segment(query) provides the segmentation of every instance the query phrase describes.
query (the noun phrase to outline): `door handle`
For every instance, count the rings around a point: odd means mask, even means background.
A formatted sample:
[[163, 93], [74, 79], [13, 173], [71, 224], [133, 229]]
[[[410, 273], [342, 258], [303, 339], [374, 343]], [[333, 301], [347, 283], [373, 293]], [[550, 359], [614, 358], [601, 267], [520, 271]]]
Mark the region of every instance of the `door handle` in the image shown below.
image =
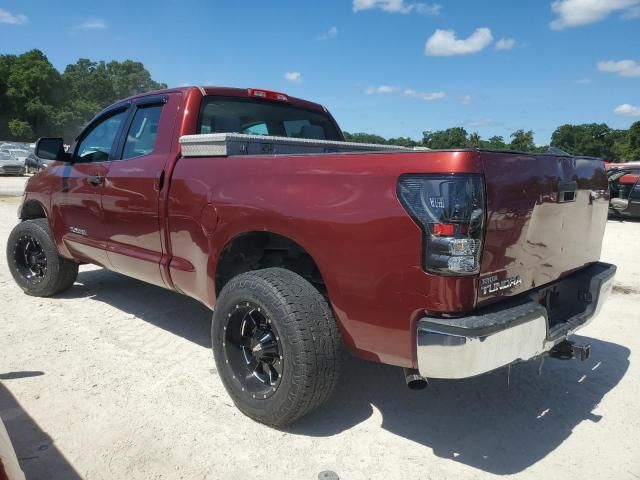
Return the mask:
[[94, 176], [89, 176], [87, 180], [90, 185], [97, 186], [102, 185], [104, 182], [104, 177], [103, 177], [99, 175], [92, 175]]

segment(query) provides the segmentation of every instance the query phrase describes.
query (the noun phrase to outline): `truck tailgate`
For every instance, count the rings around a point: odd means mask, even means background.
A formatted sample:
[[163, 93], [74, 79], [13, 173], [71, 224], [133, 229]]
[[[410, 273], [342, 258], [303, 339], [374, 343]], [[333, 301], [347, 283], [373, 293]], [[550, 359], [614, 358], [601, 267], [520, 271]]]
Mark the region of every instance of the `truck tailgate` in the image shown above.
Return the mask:
[[487, 206], [487, 221], [478, 295], [478, 304], [483, 304], [502, 296], [510, 296], [546, 284], [599, 259], [608, 208], [608, 184], [603, 162], [598, 159], [512, 153], [482, 152], [481, 157], [485, 175]]

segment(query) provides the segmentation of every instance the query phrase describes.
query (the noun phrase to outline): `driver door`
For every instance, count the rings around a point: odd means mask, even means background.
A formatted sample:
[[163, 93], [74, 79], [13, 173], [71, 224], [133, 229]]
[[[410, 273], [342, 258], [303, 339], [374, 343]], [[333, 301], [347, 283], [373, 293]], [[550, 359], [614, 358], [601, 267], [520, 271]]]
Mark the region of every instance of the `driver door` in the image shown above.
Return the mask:
[[128, 114], [129, 104], [120, 108], [112, 109], [96, 119], [86, 128], [78, 139], [70, 162], [58, 167], [55, 173], [59, 178], [58, 189], [52, 193], [52, 211], [56, 225], [54, 230], [62, 236], [61, 240], [76, 259], [111, 268], [106, 251], [106, 236], [102, 203], [102, 195], [104, 184], [113, 156], [116, 152], [117, 141]]

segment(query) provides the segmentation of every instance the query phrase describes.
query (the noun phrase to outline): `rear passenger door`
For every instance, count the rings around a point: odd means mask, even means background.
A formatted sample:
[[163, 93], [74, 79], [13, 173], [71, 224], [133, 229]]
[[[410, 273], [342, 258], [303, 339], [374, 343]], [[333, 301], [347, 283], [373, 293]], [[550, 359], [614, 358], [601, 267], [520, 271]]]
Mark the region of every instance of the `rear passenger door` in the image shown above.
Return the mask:
[[159, 211], [159, 197], [164, 185], [165, 168], [170, 154], [175, 112], [169, 95], [144, 97], [133, 103], [132, 110], [119, 142], [119, 156], [112, 162], [107, 175], [102, 198], [104, 221], [107, 239], [107, 255], [114, 270], [132, 277], [161, 286], [166, 286], [160, 268], [163, 251], [162, 229]]

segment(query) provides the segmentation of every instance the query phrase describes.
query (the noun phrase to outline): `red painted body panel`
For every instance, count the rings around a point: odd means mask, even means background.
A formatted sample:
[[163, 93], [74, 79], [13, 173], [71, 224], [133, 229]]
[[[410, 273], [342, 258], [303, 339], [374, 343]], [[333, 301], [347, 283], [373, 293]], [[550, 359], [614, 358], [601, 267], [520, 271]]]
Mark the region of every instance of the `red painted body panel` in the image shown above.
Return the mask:
[[[483, 153], [482, 158], [487, 194], [487, 223], [481, 276], [496, 275], [498, 280], [518, 275], [522, 281], [520, 285], [502, 292], [479, 298], [479, 304], [491, 303], [505, 296], [511, 296], [548, 283], [599, 260], [608, 210], [608, 196], [603, 196], [594, 200], [591, 192], [608, 191], [608, 182], [602, 161], [596, 159], [510, 153]], [[577, 187], [575, 200], [563, 203], [558, 202], [559, 184], [575, 182]]]
[[[169, 273], [177, 288], [209, 305], [215, 304], [215, 271], [218, 255], [230, 240], [242, 233], [265, 230], [285, 236], [297, 242], [314, 258], [326, 283], [330, 299], [347, 343], [362, 355], [388, 363], [410, 365], [413, 358], [413, 322], [426, 310], [437, 312], [459, 312], [474, 309], [476, 293], [476, 277], [442, 277], [426, 274], [421, 267], [421, 231], [400, 204], [396, 196], [397, 178], [403, 173], [412, 172], [419, 173], [480, 172], [479, 156], [473, 152], [422, 152], [401, 154], [350, 154], [205, 158], [180, 158], [172, 175], [169, 196], [169, 228], [173, 259]], [[203, 227], [202, 212], [207, 205], [214, 205], [217, 212], [217, 227], [214, 235], [208, 235]]]
[[173, 137], [176, 121], [182, 106], [182, 93], [172, 93], [167, 96], [167, 103], [164, 105], [158, 130], [156, 146], [151, 154], [123, 160], [111, 161], [102, 193], [102, 203], [109, 261], [113, 269], [119, 272], [160, 286], [167, 286], [160, 266], [162, 257], [166, 250], [162, 240], [162, 226], [159, 207], [160, 181], [164, 182], [164, 171], [171, 157], [175, 157]]
[[[400, 204], [396, 192], [399, 175], [410, 173], [480, 173], [487, 177], [488, 226], [482, 274], [494, 272], [526, 272], [517, 263], [537, 206], [551, 203], [542, 193], [553, 188], [555, 180], [577, 174], [581, 197], [589, 189], [601, 186], [602, 163], [587, 159], [573, 170], [554, 157], [545, 160], [543, 169], [527, 156], [518, 164], [517, 155], [470, 151], [217, 157], [213, 158], [180, 157], [179, 136], [195, 133], [203, 94], [246, 96], [247, 90], [212, 88], [182, 88], [161, 92], [169, 98], [162, 115], [159, 140], [153, 153], [138, 159], [83, 166], [57, 163], [28, 181], [26, 202], [39, 202], [48, 214], [57, 246], [63, 256], [99, 264], [194, 297], [212, 308], [215, 304], [215, 274], [220, 253], [231, 240], [245, 232], [268, 231], [288, 237], [306, 250], [317, 263], [347, 347], [364, 358], [407, 367], [416, 365], [415, 321], [426, 313], [459, 315], [477, 308], [479, 276], [436, 276], [423, 271], [421, 230]], [[89, 167], [105, 168], [106, 181], [102, 196], [83, 183], [83, 175], [93, 175]], [[79, 236], [68, 232], [74, 222], [90, 224], [91, 235]], [[587, 261], [598, 248], [601, 234], [592, 229], [587, 235], [595, 237], [592, 252], [577, 259]], [[325, 111], [318, 105], [291, 97], [291, 103], [311, 109]], [[553, 275], [563, 275], [560, 264], [553, 266]], [[162, 189], [155, 181], [164, 172]], [[526, 280], [538, 282], [539, 271]], [[503, 252], [514, 251], [514, 255], [506, 258]], [[594, 213], [594, 229], [600, 217]]]

